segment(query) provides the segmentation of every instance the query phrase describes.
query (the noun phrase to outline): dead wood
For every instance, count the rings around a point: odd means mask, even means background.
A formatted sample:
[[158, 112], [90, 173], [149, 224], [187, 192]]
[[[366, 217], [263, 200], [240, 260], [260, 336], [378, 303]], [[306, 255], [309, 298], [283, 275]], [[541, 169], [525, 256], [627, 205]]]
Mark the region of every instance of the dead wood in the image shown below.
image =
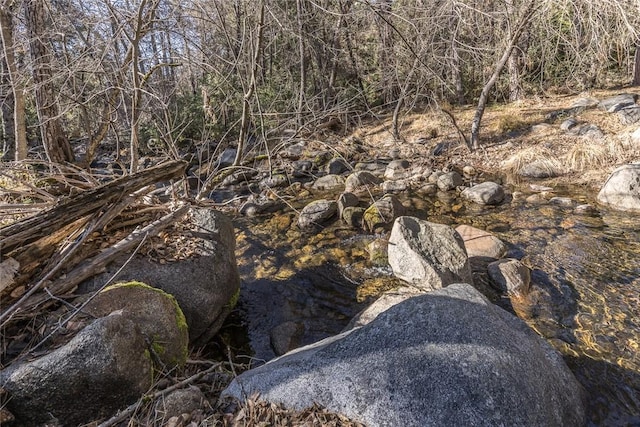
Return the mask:
[[187, 164], [183, 161], [171, 161], [113, 181], [101, 186], [64, 199], [58, 203], [52, 208], [34, 216], [15, 223], [0, 229], [0, 253], [7, 254], [19, 246], [28, 244], [50, 234], [82, 217], [102, 209], [107, 204], [116, 202], [139, 189], [159, 181], [177, 178], [184, 174]]
[[[49, 294], [59, 297], [63, 297], [67, 294], [73, 292], [81, 282], [94, 275], [103, 271], [106, 266], [120, 255], [132, 249], [148, 237], [157, 235], [162, 230], [171, 225], [188, 211], [190, 205], [186, 204], [141, 229], [137, 229], [123, 239], [94, 257], [86, 260], [62, 277], [52, 282], [51, 275], [46, 275], [36, 284], [19, 300], [6, 310], [0, 314], [0, 323], [9, 317], [22, 318], [34, 317], [37, 313], [35, 309], [41, 309], [53, 300]], [[46, 293], [36, 293], [36, 291], [47, 284]]]

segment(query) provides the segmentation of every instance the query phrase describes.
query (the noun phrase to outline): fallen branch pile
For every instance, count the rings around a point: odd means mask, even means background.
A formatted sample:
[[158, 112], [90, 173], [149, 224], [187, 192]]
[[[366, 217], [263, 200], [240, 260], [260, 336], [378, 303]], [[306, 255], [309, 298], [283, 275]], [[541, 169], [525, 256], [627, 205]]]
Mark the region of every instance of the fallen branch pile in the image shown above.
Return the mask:
[[[149, 196], [156, 188], [153, 184], [181, 178], [184, 174], [187, 164], [181, 161], [170, 161], [61, 199], [55, 205], [32, 216], [0, 228], [0, 325], [5, 325], [10, 319], [29, 319], [53, 302], [70, 296], [81, 282], [104, 270], [105, 266], [121, 254], [134, 248], [147, 238], [157, 235], [160, 231], [174, 223], [186, 213], [189, 205], [174, 202], [161, 204], [140, 203], [142, 199]], [[136, 228], [120, 238], [113, 238], [124, 230], [131, 230], [132, 226]]]

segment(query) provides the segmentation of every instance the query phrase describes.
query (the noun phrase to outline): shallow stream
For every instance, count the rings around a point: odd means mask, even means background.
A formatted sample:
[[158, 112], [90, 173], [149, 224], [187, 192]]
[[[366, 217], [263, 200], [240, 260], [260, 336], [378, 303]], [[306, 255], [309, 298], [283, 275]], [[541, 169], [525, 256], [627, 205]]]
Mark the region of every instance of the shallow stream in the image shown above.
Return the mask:
[[[564, 355], [568, 364], [589, 394], [589, 417], [591, 425], [640, 425], [640, 217], [603, 209], [588, 215], [574, 213], [574, 204], [589, 203], [596, 206], [593, 193], [586, 194], [583, 188], [556, 188], [553, 195], [571, 198], [575, 203], [571, 206], [548, 202], [528, 203], [523, 198], [533, 192], [523, 187], [524, 195], [495, 207], [482, 207], [470, 204], [450, 195], [402, 198], [410, 214], [430, 221], [454, 225], [467, 224], [490, 231], [509, 245], [508, 256], [520, 259], [532, 269], [533, 290], [522, 306], [513, 307], [506, 298], [497, 294], [482, 274], [474, 274], [475, 286], [496, 303], [517, 314]], [[275, 357], [274, 347], [280, 349], [304, 345], [341, 331], [353, 316], [383, 291], [397, 286], [401, 283], [392, 277], [390, 267], [371, 262], [365, 246], [374, 240], [384, 241], [389, 235], [372, 235], [348, 228], [338, 221], [316, 234], [302, 234], [296, 226], [296, 210], [304, 206], [305, 200], [289, 200], [278, 212], [251, 218], [239, 217], [235, 219], [238, 234], [237, 252], [243, 285], [240, 302], [240, 316], [256, 359], [260, 362]]]

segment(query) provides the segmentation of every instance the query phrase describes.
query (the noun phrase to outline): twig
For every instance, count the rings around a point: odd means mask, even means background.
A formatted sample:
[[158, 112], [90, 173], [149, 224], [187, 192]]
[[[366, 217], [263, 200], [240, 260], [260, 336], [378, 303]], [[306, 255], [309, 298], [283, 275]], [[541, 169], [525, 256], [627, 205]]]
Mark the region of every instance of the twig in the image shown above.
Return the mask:
[[224, 363], [220, 362], [205, 370], [195, 374], [163, 390], [148, 394], [142, 396], [139, 400], [111, 418], [100, 424], [98, 427], [110, 427], [124, 420], [131, 415], [144, 403], [149, 401], [153, 401], [170, 393], [178, 389], [180, 389], [198, 380], [208, 374], [219, 368]]

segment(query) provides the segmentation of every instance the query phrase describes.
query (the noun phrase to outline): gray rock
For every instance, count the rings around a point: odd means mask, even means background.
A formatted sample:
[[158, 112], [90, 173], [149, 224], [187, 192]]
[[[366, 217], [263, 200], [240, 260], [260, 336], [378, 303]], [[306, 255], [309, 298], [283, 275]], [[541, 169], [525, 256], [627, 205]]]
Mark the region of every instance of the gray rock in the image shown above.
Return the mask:
[[585, 138], [596, 139], [601, 139], [604, 137], [604, 133], [597, 125], [593, 124], [583, 124], [585, 125], [578, 126], [571, 129], [571, 132], [576, 135], [581, 136]]
[[575, 127], [578, 123], [578, 121], [574, 118], [568, 118], [561, 123], [560, 128], [561, 130], [566, 131], [567, 131]]
[[631, 140], [634, 144], [639, 145], [640, 143], [640, 127], [634, 131], [630, 136], [631, 136]]
[[382, 181], [378, 177], [367, 171], [357, 171], [348, 176], [345, 182], [345, 192], [358, 192], [365, 191], [371, 187], [377, 185]]
[[403, 180], [394, 180], [390, 181], [384, 181], [382, 185], [382, 189], [384, 193], [398, 193], [406, 191], [409, 187], [408, 183]]
[[579, 107], [586, 108], [592, 108], [598, 106], [599, 102], [597, 99], [593, 98], [587, 98], [581, 97], [576, 100], [572, 103], [571, 108]]
[[312, 231], [320, 227], [337, 214], [337, 202], [324, 199], [320, 200], [314, 201], [305, 206], [300, 213], [298, 220], [298, 225], [302, 230]]
[[455, 171], [451, 171], [443, 174], [438, 177], [437, 184], [438, 188], [443, 191], [449, 191], [454, 189], [457, 187], [462, 186], [464, 182], [462, 177], [459, 173]]
[[127, 282], [109, 286], [95, 296], [87, 305], [83, 311], [95, 317], [104, 317], [115, 311], [122, 310], [125, 315], [133, 321], [147, 339], [154, 356], [158, 358], [166, 368], [171, 369], [184, 364], [187, 358], [189, 337], [187, 323], [183, 313], [174, 297], [160, 290], [139, 282]]
[[487, 268], [489, 276], [498, 289], [503, 292], [511, 295], [524, 296], [529, 292], [531, 277], [531, 272], [529, 268], [516, 259], [503, 259], [490, 263]]
[[545, 178], [556, 177], [560, 175], [561, 173], [556, 164], [547, 160], [535, 160], [525, 165], [518, 171], [518, 175], [523, 177], [534, 178]]
[[581, 387], [557, 352], [520, 320], [487, 301], [478, 291], [466, 284], [454, 284], [445, 289], [414, 297], [393, 306], [368, 324], [295, 351], [237, 377], [221, 395], [242, 399], [259, 392], [261, 399], [299, 410], [315, 403], [372, 427], [383, 426], [535, 426], [583, 426], [585, 421]]
[[326, 170], [328, 174], [341, 174], [349, 171], [351, 168], [347, 161], [342, 158], [334, 158], [329, 161], [327, 165]]
[[355, 194], [347, 192], [343, 192], [339, 197], [337, 202], [338, 206], [338, 213], [341, 219], [342, 218], [342, 214], [344, 210], [348, 207], [354, 207], [358, 206], [359, 202], [359, 198]]
[[597, 198], [598, 202], [609, 206], [615, 209], [623, 211], [640, 212], [640, 163], [634, 163], [622, 166], [613, 171], [598, 194]]
[[285, 174], [279, 173], [281, 174], [274, 174], [270, 176], [266, 177], [259, 182], [260, 188], [274, 188], [283, 187], [289, 184], [289, 180]]
[[467, 225], [459, 225], [455, 230], [459, 233], [463, 240], [467, 254], [470, 257], [500, 258], [506, 254], [507, 249], [505, 244], [498, 238], [489, 232]]
[[368, 231], [373, 232], [379, 227], [386, 228], [391, 225], [396, 218], [405, 214], [405, 208], [401, 202], [396, 196], [387, 194], [381, 199], [375, 202], [364, 211], [363, 218], [363, 228]]
[[334, 189], [342, 188], [345, 184], [345, 180], [342, 176], [338, 175], [330, 174], [332, 175], [327, 175], [319, 178], [315, 181], [312, 187], [314, 190], [325, 191], [336, 190]]
[[466, 189], [462, 191], [461, 196], [473, 202], [483, 205], [493, 205], [498, 204], [504, 200], [505, 193], [502, 186], [493, 182], [487, 181]]
[[616, 96], [605, 99], [599, 102], [598, 107], [600, 109], [612, 113], [616, 112], [623, 108], [634, 105], [636, 95], [632, 94], [621, 94]]
[[343, 211], [340, 217], [341, 217], [342, 221], [348, 225], [353, 228], [360, 228], [362, 224], [362, 220], [365, 210], [364, 208], [358, 207], [346, 207]]
[[410, 165], [407, 160], [392, 160], [387, 166], [384, 173], [384, 178], [388, 180], [394, 180], [406, 178], [408, 177], [408, 169]]
[[78, 425], [112, 415], [115, 411], [132, 403], [148, 390], [152, 382], [152, 363], [148, 353], [144, 335], [127, 314], [116, 311], [108, 316], [97, 319], [83, 329], [65, 345], [40, 358], [21, 364], [15, 364], [0, 372], [0, 384], [8, 394], [7, 407], [22, 425], [38, 425], [61, 422], [67, 425]]
[[[233, 225], [227, 216], [211, 208], [191, 208], [188, 226], [184, 233], [196, 249], [190, 257], [162, 264], [155, 262], [144, 256], [135, 256], [127, 262], [128, 254], [110, 265], [105, 272], [84, 283], [80, 289], [84, 292], [91, 292], [97, 289], [117, 272], [114, 281], [139, 281], [160, 289], [174, 296], [183, 312], [188, 323], [190, 343], [197, 346], [205, 345], [218, 331], [237, 300], [239, 294], [240, 282], [235, 253], [235, 233]], [[122, 265], [126, 266], [120, 271]]]
[[630, 125], [636, 123], [640, 120], [640, 106], [635, 105], [633, 106], [627, 107], [620, 109], [617, 113], [621, 123], [624, 125]]
[[300, 346], [301, 339], [304, 332], [304, 325], [300, 323], [291, 321], [288, 321], [280, 324], [271, 330], [270, 335], [270, 342], [276, 356], [282, 355]]
[[164, 396], [156, 403], [154, 408], [156, 414], [164, 426], [170, 418], [178, 416], [185, 413], [190, 413], [206, 405], [207, 399], [199, 388], [192, 386], [191, 387], [176, 390]]
[[388, 257], [395, 276], [410, 283], [417, 288], [427, 291], [444, 287], [452, 283], [461, 282], [472, 283], [471, 269], [461, 236], [452, 228], [446, 225], [438, 224], [407, 216], [396, 218], [389, 240]]

